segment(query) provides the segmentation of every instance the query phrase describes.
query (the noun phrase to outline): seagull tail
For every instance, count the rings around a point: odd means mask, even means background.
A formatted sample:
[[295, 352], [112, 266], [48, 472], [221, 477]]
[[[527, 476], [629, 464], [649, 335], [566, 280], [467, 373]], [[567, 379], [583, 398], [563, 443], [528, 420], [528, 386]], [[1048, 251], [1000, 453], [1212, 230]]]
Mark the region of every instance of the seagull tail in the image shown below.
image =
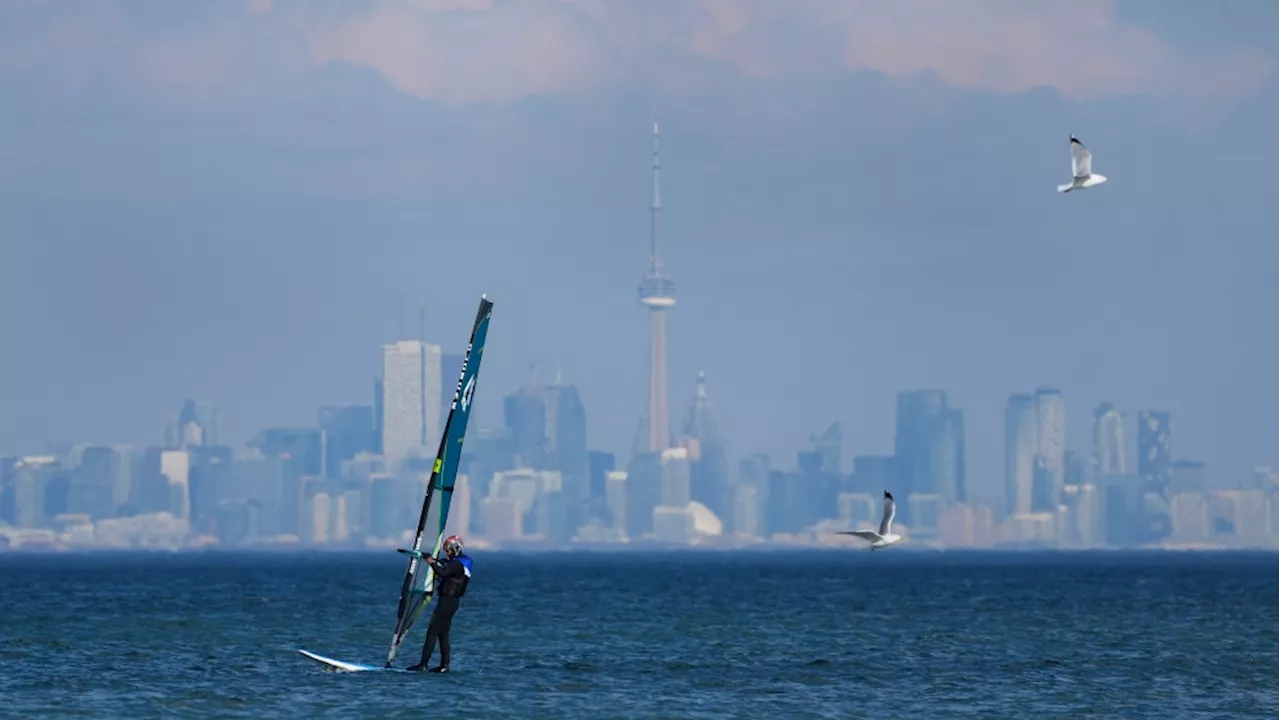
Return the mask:
[[1059, 185], [1057, 188], [1058, 192], [1062, 193], [1066, 193], [1071, 191], [1074, 187], [1074, 183], [1070, 184]]

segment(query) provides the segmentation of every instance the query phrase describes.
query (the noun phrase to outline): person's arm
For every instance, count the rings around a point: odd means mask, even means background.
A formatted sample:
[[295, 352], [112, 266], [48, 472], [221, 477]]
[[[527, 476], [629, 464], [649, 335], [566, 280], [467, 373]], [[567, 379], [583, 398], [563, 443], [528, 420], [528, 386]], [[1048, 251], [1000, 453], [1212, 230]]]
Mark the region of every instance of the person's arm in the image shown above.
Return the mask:
[[441, 579], [460, 576], [464, 574], [464, 568], [462, 562], [455, 558], [447, 561], [433, 560], [432, 563], [437, 578]]

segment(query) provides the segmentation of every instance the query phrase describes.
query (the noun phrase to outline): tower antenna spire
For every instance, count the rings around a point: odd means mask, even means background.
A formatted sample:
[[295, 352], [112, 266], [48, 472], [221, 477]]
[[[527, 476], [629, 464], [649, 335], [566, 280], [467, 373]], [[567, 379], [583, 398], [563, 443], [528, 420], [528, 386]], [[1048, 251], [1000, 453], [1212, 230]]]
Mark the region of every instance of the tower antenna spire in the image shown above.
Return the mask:
[[651, 248], [651, 268], [654, 274], [658, 274], [662, 268], [658, 245], [659, 223], [659, 217], [661, 208], [659, 151], [660, 133], [659, 121], [656, 114], [653, 119], [652, 181], [651, 224], [650, 240]]
[[406, 306], [407, 300], [402, 292], [398, 298], [397, 304], [398, 316], [398, 325], [396, 339], [397, 341], [407, 339], [406, 312]]
[[419, 342], [426, 343], [426, 311], [425, 298], [421, 298], [419, 308], [419, 319], [418, 338]]

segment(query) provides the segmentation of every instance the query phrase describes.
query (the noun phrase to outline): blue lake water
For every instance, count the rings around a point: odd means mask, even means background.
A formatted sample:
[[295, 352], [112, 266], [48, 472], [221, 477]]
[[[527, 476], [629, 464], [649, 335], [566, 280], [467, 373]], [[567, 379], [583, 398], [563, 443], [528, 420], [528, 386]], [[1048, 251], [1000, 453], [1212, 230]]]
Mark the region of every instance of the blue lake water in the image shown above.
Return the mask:
[[[295, 651], [301, 647], [344, 660], [381, 663], [392, 628], [405, 558], [393, 553], [0, 555], [0, 717], [95, 717], [648, 718], [943, 718], [1276, 718], [1279, 701], [1277, 553], [943, 553], [883, 552], [588, 554], [474, 553], [476, 573], [454, 623], [451, 674], [327, 673]], [[401, 666], [416, 661], [427, 624], [424, 616], [400, 652]]]

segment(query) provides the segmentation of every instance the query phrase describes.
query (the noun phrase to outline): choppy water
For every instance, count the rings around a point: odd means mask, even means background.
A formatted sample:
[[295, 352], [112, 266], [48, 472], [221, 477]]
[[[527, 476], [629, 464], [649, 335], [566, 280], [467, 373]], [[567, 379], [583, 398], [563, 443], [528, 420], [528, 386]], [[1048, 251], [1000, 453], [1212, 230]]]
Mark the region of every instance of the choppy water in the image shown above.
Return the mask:
[[[443, 676], [396, 673], [329, 674], [295, 652], [300, 646], [341, 659], [377, 663], [385, 656], [404, 564], [395, 554], [0, 556], [0, 717], [218, 717], [695, 718], [700, 717], [1275, 718], [1279, 701], [1277, 554], [982, 554], [886, 552], [475, 555], [476, 575], [454, 624], [453, 672]], [[401, 650], [402, 665], [417, 660], [426, 618]]]

